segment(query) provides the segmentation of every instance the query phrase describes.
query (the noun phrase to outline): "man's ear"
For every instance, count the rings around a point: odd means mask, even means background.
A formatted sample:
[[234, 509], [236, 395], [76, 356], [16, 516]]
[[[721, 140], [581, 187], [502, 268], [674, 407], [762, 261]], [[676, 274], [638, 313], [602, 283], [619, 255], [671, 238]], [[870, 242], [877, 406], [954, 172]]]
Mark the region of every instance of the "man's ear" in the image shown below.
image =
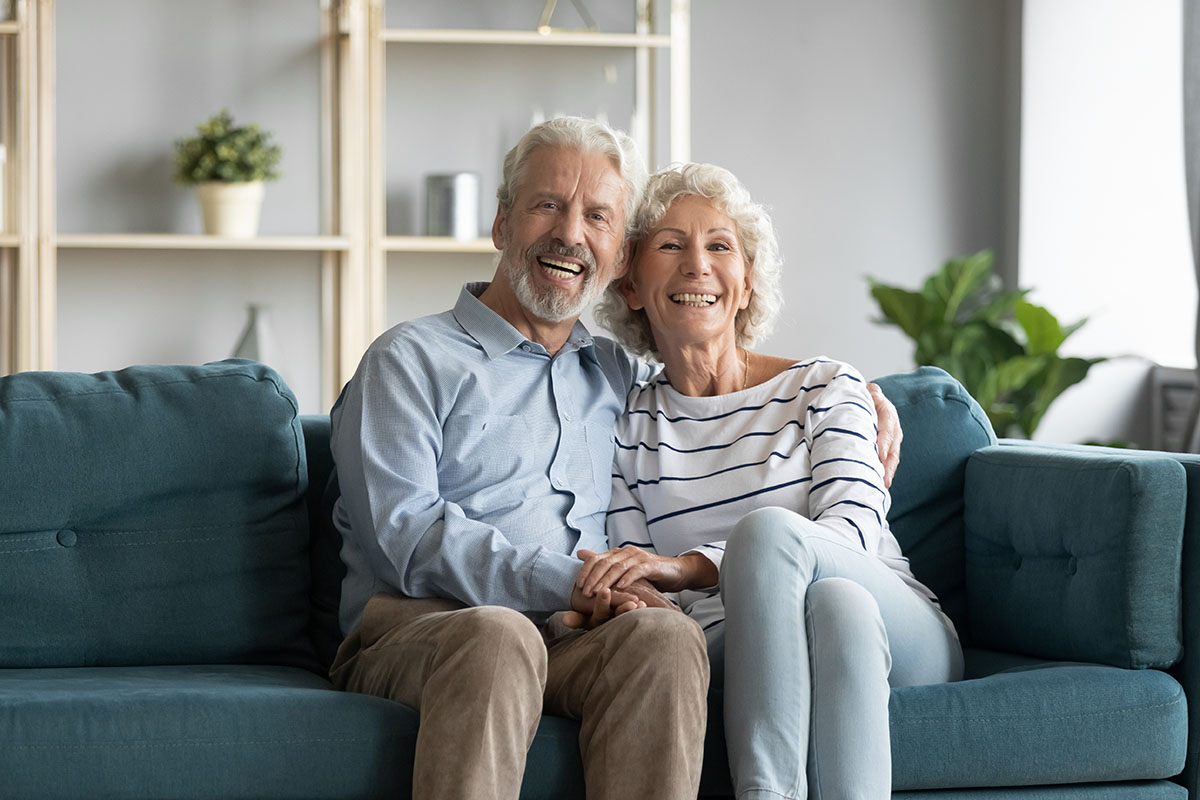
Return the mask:
[[503, 206], [498, 206], [492, 227], [491, 232], [493, 244], [497, 250], [503, 250], [506, 244], [505, 237], [507, 222], [507, 215]]

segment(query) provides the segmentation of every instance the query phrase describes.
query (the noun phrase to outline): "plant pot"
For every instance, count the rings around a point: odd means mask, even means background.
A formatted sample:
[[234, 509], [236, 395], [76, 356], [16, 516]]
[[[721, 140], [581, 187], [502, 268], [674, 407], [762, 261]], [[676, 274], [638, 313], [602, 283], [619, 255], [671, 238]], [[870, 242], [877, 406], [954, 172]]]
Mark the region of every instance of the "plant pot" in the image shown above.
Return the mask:
[[236, 238], [251, 238], [257, 235], [260, 212], [264, 191], [263, 181], [245, 182], [229, 182], [213, 181], [197, 183], [195, 189], [201, 205], [205, 233], [209, 235]]

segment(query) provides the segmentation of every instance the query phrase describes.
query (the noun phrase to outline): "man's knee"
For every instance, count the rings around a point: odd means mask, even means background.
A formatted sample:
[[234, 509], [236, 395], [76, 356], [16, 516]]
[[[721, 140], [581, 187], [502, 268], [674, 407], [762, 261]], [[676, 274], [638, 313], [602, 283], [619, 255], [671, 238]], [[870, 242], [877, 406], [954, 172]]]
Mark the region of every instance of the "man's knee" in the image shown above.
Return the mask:
[[544, 639], [534, 624], [519, 612], [501, 606], [482, 606], [455, 611], [447, 621], [446, 639], [442, 651], [444, 662], [458, 669], [491, 672], [505, 672], [515, 679], [523, 674], [543, 685], [545, 681], [547, 657]]
[[709, 672], [706, 641], [698, 623], [678, 611], [658, 608], [646, 608], [626, 613], [605, 624], [613, 627], [615, 642], [612, 654], [612, 662], [623, 661], [644, 671], [649, 670], [668, 679], [677, 680], [684, 675], [690, 675], [707, 687]]

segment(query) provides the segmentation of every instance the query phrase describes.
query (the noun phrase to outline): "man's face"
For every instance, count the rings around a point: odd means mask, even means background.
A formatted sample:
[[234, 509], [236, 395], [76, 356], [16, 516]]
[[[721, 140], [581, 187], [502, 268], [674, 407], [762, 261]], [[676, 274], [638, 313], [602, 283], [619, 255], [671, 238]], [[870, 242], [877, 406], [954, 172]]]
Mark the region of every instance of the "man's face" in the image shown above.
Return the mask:
[[624, 223], [624, 189], [617, 167], [603, 154], [581, 152], [571, 147], [541, 147], [531, 155], [511, 209], [498, 211], [493, 227], [493, 241], [501, 251], [501, 270], [523, 308], [548, 323], [574, 320], [592, 303], [614, 278], [621, 276], [625, 271]]

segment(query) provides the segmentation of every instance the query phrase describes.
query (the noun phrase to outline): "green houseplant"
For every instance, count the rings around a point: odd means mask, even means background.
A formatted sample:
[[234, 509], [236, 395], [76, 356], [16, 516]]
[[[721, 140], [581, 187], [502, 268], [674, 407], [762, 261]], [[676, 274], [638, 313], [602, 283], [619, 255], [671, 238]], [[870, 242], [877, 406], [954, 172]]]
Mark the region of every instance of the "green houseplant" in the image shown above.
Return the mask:
[[1092, 366], [1107, 359], [1059, 356], [1058, 351], [1063, 342], [1086, 322], [1086, 318], [1064, 327], [1048, 309], [1025, 300], [1029, 290], [1006, 291], [993, 271], [993, 254], [987, 250], [946, 262], [938, 272], [928, 278], [919, 291], [910, 291], [868, 278], [871, 293], [883, 315], [878, 322], [898, 326], [915, 343], [915, 364], [938, 366], [957, 378], [982, 407], [999, 436], [1032, 436], [1050, 405], [1066, 389], [1084, 379]]
[[263, 195], [263, 182], [279, 178], [277, 168], [282, 156], [281, 148], [272, 142], [272, 136], [257, 125], [236, 126], [229, 110], [223, 110], [196, 126], [196, 136], [178, 139], [175, 143], [176, 181], [195, 186], [203, 212], [205, 232], [212, 235], [251, 237], [257, 233], [259, 213]]

